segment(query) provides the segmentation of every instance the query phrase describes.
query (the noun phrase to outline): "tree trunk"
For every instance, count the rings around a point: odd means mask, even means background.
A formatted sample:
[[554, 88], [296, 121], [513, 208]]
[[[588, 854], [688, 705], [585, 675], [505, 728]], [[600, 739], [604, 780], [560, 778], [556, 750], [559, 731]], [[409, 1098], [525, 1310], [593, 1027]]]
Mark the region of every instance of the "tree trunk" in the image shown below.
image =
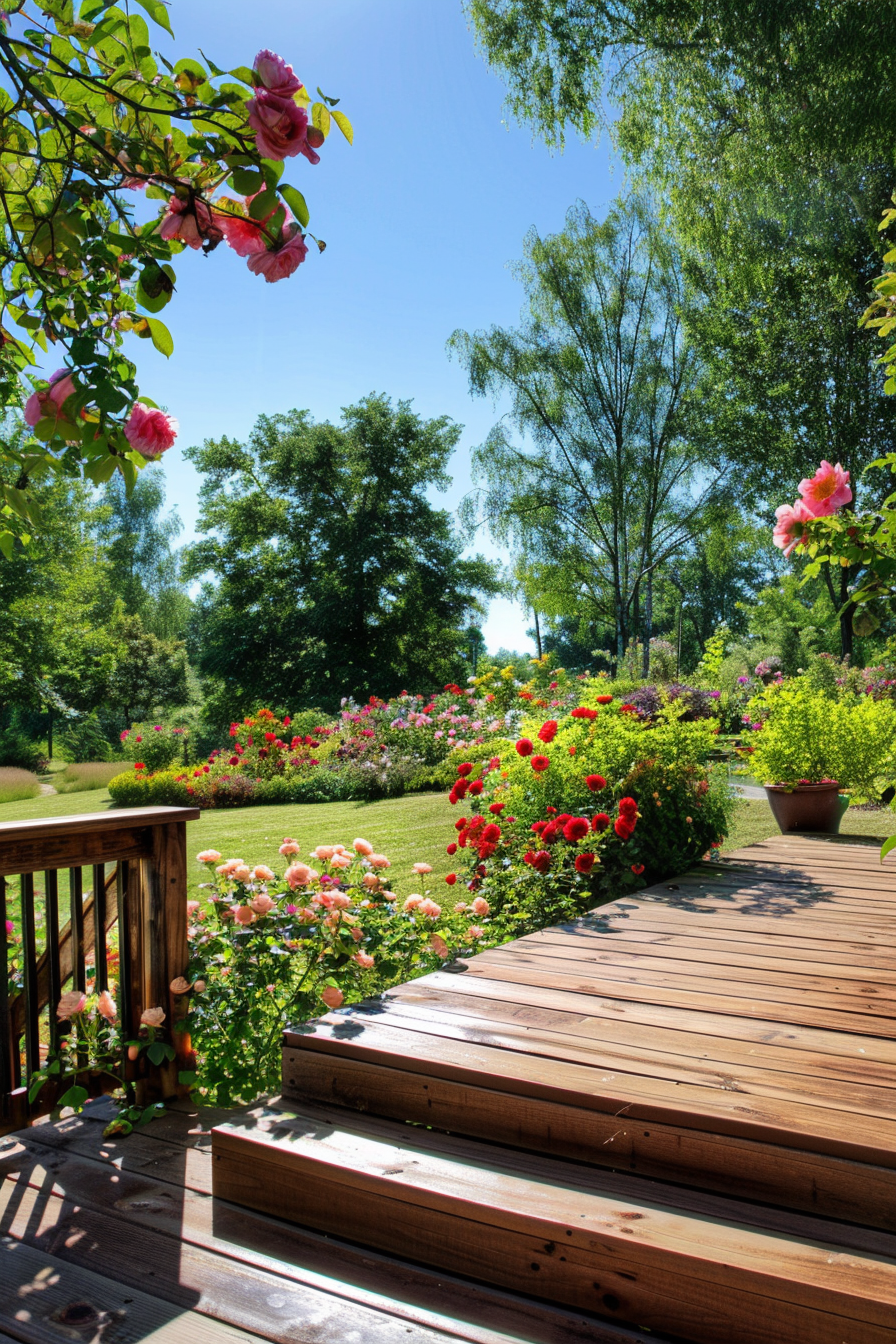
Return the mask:
[[847, 604], [849, 580], [849, 570], [845, 567], [841, 569], [840, 584], [840, 593], [841, 613], [839, 619], [841, 651], [841, 658], [852, 657], [853, 651], [853, 629], [852, 622], [855, 606], [852, 602]]
[[540, 660], [543, 655], [539, 620], [537, 610], [533, 607], [533, 613], [535, 628], [537, 655]]
[[650, 655], [650, 643], [652, 635], [653, 589], [653, 572], [651, 567], [646, 578], [646, 586], [642, 627], [643, 648], [642, 653], [642, 674], [645, 679], [649, 677]]

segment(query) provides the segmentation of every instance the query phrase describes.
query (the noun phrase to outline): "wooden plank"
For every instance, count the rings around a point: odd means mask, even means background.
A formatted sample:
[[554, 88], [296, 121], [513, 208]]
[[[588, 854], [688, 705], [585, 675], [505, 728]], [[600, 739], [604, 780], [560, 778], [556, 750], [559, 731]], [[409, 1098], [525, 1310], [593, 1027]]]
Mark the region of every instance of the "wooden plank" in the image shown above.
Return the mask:
[[0, 1326], [23, 1344], [59, 1344], [60, 1339], [98, 1340], [105, 1336], [122, 1341], [152, 1340], [152, 1344], [182, 1344], [186, 1338], [193, 1344], [255, 1344], [261, 1336], [214, 1321], [193, 1311], [182, 1310], [134, 1286], [127, 1287], [99, 1273], [77, 1267], [4, 1235], [0, 1240], [0, 1282], [4, 1290], [0, 1305]]
[[711, 929], [715, 935], [724, 930], [738, 933], [780, 935], [817, 940], [821, 937], [836, 950], [837, 945], [861, 941], [872, 953], [876, 947], [890, 947], [890, 933], [883, 928], [854, 921], [826, 921], [824, 925], [803, 916], [762, 917], [757, 915], [732, 913], [713, 909], [690, 911], [671, 909], [657, 903], [639, 905], [627, 900], [602, 907], [591, 917], [593, 921], [612, 929], [617, 922], [629, 921], [640, 926], [641, 918], [652, 927], [659, 926], [677, 929], [682, 927], [682, 913], [687, 915], [687, 929]]
[[150, 832], [146, 827], [133, 827], [97, 833], [51, 834], [45, 838], [27, 839], [6, 842], [0, 838], [0, 876], [68, 868], [86, 867], [113, 862], [119, 859], [139, 859], [149, 852]]
[[[271, 1140], [259, 1129], [236, 1132], [225, 1127], [214, 1132], [215, 1193], [282, 1216], [297, 1216], [287, 1192], [291, 1180], [302, 1184], [301, 1220], [325, 1230], [348, 1216], [355, 1232], [384, 1249], [411, 1243], [418, 1257], [577, 1306], [600, 1304], [625, 1319], [683, 1334], [698, 1344], [716, 1344], [721, 1337], [735, 1344], [770, 1344], [784, 1337], [797, 1343], [840, 1344], [845, 1322], [861, 1329], [863, 1340], [884, 1342], [891, 1319], [891, 1268], [879, 1261], [838, 1253], [838, 1278], [832, 1283], [829, 1249], [715, 1221], [695, 1220], [645, 1201], [626, 1202], [569, 1187], [556, 1164], [541, 1183], [472, 1161], [467, 1165], [435, 1158], [413, 1145], [394, 1146], [341, 1131], [318, 1130], [310, 1142]], [[606, 1293], [608, 1279], [623, 1291]]]
[[877, 1037], [896, 1038], [896, 1021], [892, 1017], [840, 1010], [830, 1007], [793, 1004], [774, 997], [758, 997], [766, 991], [759, 990], [755, 998], [747, 994], [739, 995], [736, 982], [732, 983], [729, 994], [714, 991], [697, 977], [677, 977], [677, 983], [645, 972], [635, 984], [607, 973], [604, 981], [596, 974], [565, 974], [556, 970], [516, 964], [495, 954], [484, 954], [469, 958], [464, 973], [468, 978], [482, 976], [534, 987], [552, 987], [574, 994], [598, 994], [604, 991], [621, 1000], [633, 1000], [674, 1007], [686, 1001], [691, 1008], [778, 1023], [833, 1029]]
[[146, 807], [142, 808], [116, 808], [112, 810], [68, 816], [0, 822], [0, 847], [23, 840], [37, 839], [46, 840], [59, 835], [88, 834], [101, 830], [111, 832], [131, 829], [135, 826], [142, 827], [160, 825], [170, 822], [198, 820], [201, 815], [200, 809], [188, 807]]
[[602, 980], [621, 980], [646, 986], [665, 985], [688, 993], [699, 988], [701, 992], [714, 992], [718, 980], [725, 984], [728, 997], [743, 997], [769, 1003], [785, 1003], [892, 1018], [896, 1015], [896, 991], [865, 981], [852, 993], [848, 983], [842, 985], [827, 977], [791, 974], [742, 966], [732, 969], [716, 963], [700, 963], [699, 958], [678, 960], [674, 948], [669, 948], [666, 956], [627, 953], [616, 945], [605, 952], [578, 950], [573, 954], [561, 943], [515, 943], [505, 947], [486, 950], [476, 957], [477, 964], [538, 967], [543, 964], [559, 974], [580, 976], [599, 972]]
[[[715, 1035], [590, 1016], [567, 1009], [551, 1009], [435, 989], [427, 983], [414, 982], [387, 992], [381, 1000], [372, 1001], [371, 1012], [421, 1016], [424, 1020], [444, 1016], [448, 1021], [467, 1022], [487, 1032], [494, 1022], [500, 1032], [508, 1028], [525, 1032], [557, 1034], [596, 1049], [610, 1048], [687, 1059], [690, 1064], [704, 1067], [734, 1065], [766, 1070], [774, 1074], [794, 1074], [827, 1084], [828, 1080], [896, 1091], [896, 1050], [892, 1065], [835, 1055], [826, 1055], [796, 1048], [784, 1049], [768, 1044]], [[364, 1004], [355, 1005], [351, 1012], [366, 1011]]]
[[[676, 1054], [658, 1047], [635, 1047], [629, 1040], [616, 1047], [557, 1031], [490, 1019], [477, 1021], [442, 1009], [428, 1010], [415, 1004], [393, 999], [372, 1005], [369, 1014], [356, 1005], [349, 1020], [363, 1023], [367, 1018], [398, 1029], [527, 1054], [537, 1058], [583, 1064], [602, 1071], [616, 1071], [693, 1084], [749, 1096], [769, 1096], [838, 1111], [896, 1119], [896, 1088], [870, 1086], [866, 1080], [849, 1082], [798, 1073], [780, 1073], [768, 1066], [752, 1066], [742, 1060], [725, 1065], [698, 1055]], [[325, 1015], [322, 1020], [345, 1027], [345, 1020]]]
[[845, 1122], [842, 1113], [768, 1097], [744, 1097], [724, 1091], [619, 1072], [605, 1072], [576, 1064], [533, 1058], [524, 1054], [419, 1035], [378, 1024], [367, 1025], [347, 1038], [324, 1022], [312, 1023], [306, 1034], [284, 1033], [284, 1058], [305, 1052], [322, 1052], [335, 1069], [335, 1059], [353, 1059], [395, 1067], [474, 1086], [486, 1086], [515, 1095], [528, 1095], [607, 1114], [624, 1114], [633, 1121], [660, 1122], [812, 1151], [896, 1169], [896, 1123], [855, 1113]]
[[[477, 1344], [649, 1344], [647, 1338], [549, 1307], [381, 1257], [210, 1198], [179, 1200], [177, 1187], [120, 1172], [106, 1163], [65, 1159], [48, 1167], [56, 1155], [30, 1140], [24, 1141], [13, 1180], [0, 1185], [0, 1216], [7, 1215], [14, 1235], [86, 1268], [105, 1263], [115, 1247], [115, 1275], [123, 1281], [145, 1282], [147, 1266], [172, 1265], [173, 1272], [157, 1290], [170, 1301], [181, 1302], [192, 1296], [197, 1310], [255, 1330], [273, 1340], [371, 1340], [383, 1344], [462, 1339]], [[211, 1191], [211, 1152], [201, 1154]], [[21, 1193], [23, 1178], [31, 1189]]]
[[728, 969], [739, 968], [789, 976], [795, 984], [803, 983], [803, 977], [818, 978], [834, 984], [834, 992], [860, 994], [871, 988], [874, 993], [888, 992], [896, 999], [896, 970], [880, 969], [869, 973], [853, 965], [812, 959], [806, 954], [801, 958], [775, 957], [771, 949], [764, 956], [730, 943], [717, 949], [706, 945], [699, 947], [688, 946], [684, 938], [677, 936], [661, 940], [615, 935], [611, 937], [586, 929], [580, 933], [548, 928], [515, 941], [517, 949], [557, 948], [573, 958], [602, 960], [618, 954], [628, 957], [674, 957], [678, 963], [689, 962], [708, 968], [718, 965]]
[[773, 1044], [776, 1048], [810, 1050], [819, 1054], [859, 1062], [869, 1061], [891, 1066], [896, 1058], [896, 1047], [891, 1041], [845, 1031], [834, 1031], [793, 1024], [771, 1024], [729, 1014], [686, 1007], [653, 1004], [615, 998], [612, 994], [568, 994], [555, 988], [518, 984], [512, 981], [445, 972], [434, 972], [414, 982], [418, 986], [432, 987], [450, 994], [473, 995], [519, 1005], [578, 1012], [582, 1016], [673, 1030], [678, 1029], [756, 1044]]

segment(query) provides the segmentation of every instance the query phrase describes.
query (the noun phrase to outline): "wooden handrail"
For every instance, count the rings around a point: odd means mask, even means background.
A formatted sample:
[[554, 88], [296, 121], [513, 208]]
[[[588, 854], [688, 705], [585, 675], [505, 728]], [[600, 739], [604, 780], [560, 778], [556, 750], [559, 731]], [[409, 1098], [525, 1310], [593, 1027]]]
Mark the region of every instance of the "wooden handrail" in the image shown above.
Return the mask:
[[[144, 1008], [164, 1007], [178, 1059], [171, 1065], [150, 1071], [140, 1084], [144, 1097], [172, 1095], [176, 1091], [178, 1067], [183, 1067], [188, 1042], [176, 1027], [187, 1007], [183, 997], [170, 995], [170, 983], [184, 974], [187, 964], [187, 915], [186, 822], [199, 818], [198, 808], [129, 808], [110, 812], [0, 824], [0, 1133], [22, 1126], [31, 1115], [46, 1109], [46, 1102], [29, 1107], [20, 1072], [21, 1038], [25, 1038], [26, 1074], [38, 1066], [40, 1015], [49, 1003], [51, 1045], [57, 1029], [52, 1006], [67, 982], [84, 987], [86, 952], [93, 951], [97, 988], [107, 987], [106, 932], [117, 919], [119, 926], [119, 1007], [124, 1040], [136, 1035]], [[22, 958], [25, 988], [15, 995], [8, 994], [6, 912], [10, 876], [19, 876], [22, 911]], [[70, 921], [59, 928], [59, 870], [69, 869], [73, 896]], [[44, 953], [37, 954], [37, 905], [43, 900], [46, 941]], [[92, 869], [93, 894], [86, 902], [81, 899], [84, 868]], [[34, 873], [45, 873], [43, 894], [35, 893]], [[116, 864], [110, 878], [108, 864]]]

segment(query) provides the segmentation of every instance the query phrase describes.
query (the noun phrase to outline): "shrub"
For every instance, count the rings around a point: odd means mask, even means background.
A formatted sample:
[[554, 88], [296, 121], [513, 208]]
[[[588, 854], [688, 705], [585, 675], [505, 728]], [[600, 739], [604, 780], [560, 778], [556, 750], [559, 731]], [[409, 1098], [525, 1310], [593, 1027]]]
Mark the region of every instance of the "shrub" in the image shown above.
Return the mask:
[[63, 758], [69, 762], [113, 762], [120, 757], [109, 741], [95, 712], [69, 722], [59, 735], [59, 751]]
[[9, 767], [18, 768], [28, 771], [43, 771], [48, 767], [49, 761], [39, 744], [33, 741], [16, 725], [0, 729], [0, 767]]
[[750, 710], [762, 726], [749, 740], [753, 774], [757, 779], [793, 787], [802, 782], [837, 781], [842, 788], [869, 799], [878, 796], [882, 788], [896, 779], [896, 706], [891, 700], [843, 695], [834, 698], [823, 689], [815, 689], [805, 677], [770, 686], [750, 703]]
[[112, 780], [122, 773], [123, 762], [95, 762], [70, 763], [55, 781], [56, 791], [61, 794], [80, 792], [107, 788]]
[[188, 792], [183, 776], [173, 771], [164, 771], [154, 775], [132, 771], [127, 771], [114, 776], [108, 783], [109, 794], [117, 805], [129, 807], [156, 806], [195, 806]]
[[0, 803], [5, 803], [28, 799], [39, 796], [41, 790], [39, 778], [32, 772], [28, 770], [4, 765], [0, 770]]
[[389, 860], [364, 839], [355, 840], [352, 850], [343, 845], [318, 846], [305, 863], [298, 860], [298, 845], [287, 838], [280, 851], [289, 865], [281, 878], [263, 866], [251, 867], [238, 858], [220, 864], [221, 854], [208, 850], [199, 856], [208, 874], [206, 903], [189, 902], [191, 961], [181, 992], [193, 991], [187, 1025], [197, 1055], [197, 1087], [207, 1103], [229, 1107], [275, 1089], [280, 1073], [280, 1036], [285, 1022], [299, 1022], [437, 968], [453, 953], [470, 949], [488, 935], [488, 919], [443, 907], [427, 893], [428, 864], [414, 865], [420, 890], [400, 904], [388, 887]]
[[142, 724], [137, 723], [120, 734], [122, 749], [134, 754], [136, 759], [147, 772], [154, 773], [165, 770], [177, 762], [185, 762], [186, 740], [187, 734], [185, 729], [160, 723]]

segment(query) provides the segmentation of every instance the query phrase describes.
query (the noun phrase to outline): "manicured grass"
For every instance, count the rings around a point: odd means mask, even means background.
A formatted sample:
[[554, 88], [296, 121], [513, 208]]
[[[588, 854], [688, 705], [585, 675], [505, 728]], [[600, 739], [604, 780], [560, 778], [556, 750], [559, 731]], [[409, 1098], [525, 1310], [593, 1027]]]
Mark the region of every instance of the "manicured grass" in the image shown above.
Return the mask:
[[[207, 811], [188, 825], [188, 878], [192, 895], [206, 874], [194, 860], [200, 849], [217, 849], [225, 858], [240, 857], [250, 864], [265, 863], [281, 873], [286, 865], [277, 850], [287, 834], [297, 840], [305, 854], [318, 844], [341, 842], [347, 845], [362, 835], [393, 861], [388, 874], [392, 888], [402, 895], [421, 888], [420, 879], [410, 870], [417, 860], [429, 863], [434, 871], [427, 881], [437, 896], [445, 891], [444, 878], [453, 865], [445, 850], [454, 835], [453, 824], [458, 814], [443, 794], [421, 794], [371, 803], [340, 803], [297, 806], [283, 805]], [[106, 789], [77, 794], [48, 796], [0, 805], [0, 821], [81, 814], [108, 810], [112, 804]], [[723, 853], [778, 834], [766, 801], [740, 800]], [[841, 833], [881, 838], [896, 832], [896, 812], [861, 813], [850, 808], [843, 820]]]

